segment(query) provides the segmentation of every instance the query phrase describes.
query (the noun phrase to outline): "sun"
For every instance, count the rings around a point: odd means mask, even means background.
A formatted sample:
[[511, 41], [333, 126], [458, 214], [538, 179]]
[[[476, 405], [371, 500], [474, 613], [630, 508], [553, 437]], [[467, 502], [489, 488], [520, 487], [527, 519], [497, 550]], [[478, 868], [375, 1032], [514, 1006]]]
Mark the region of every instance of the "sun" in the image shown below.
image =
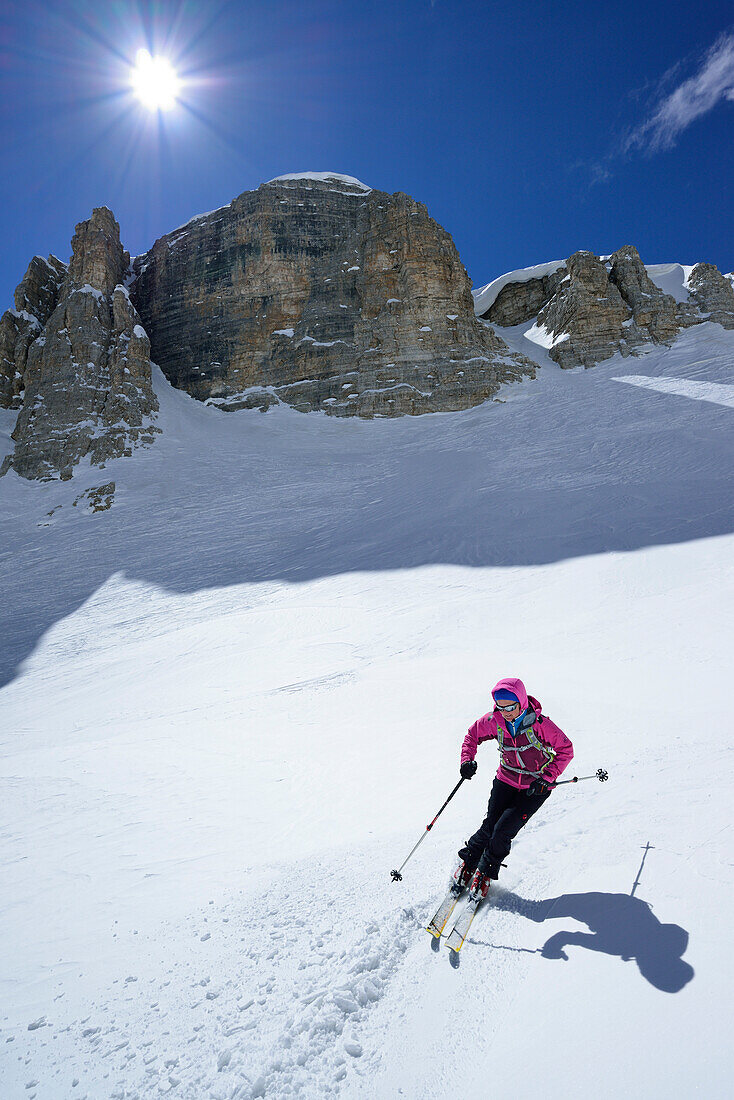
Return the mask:
[[181, 82], [170, 62], [164, 57], [154, 57], [145, 49], [140, 49], [136, 56], [136, 63], [131, 73], [131, 83], [134, 93], [143, 105], [152, 111], [158, 110], [165, 111], [174, 107], [181, 86]]

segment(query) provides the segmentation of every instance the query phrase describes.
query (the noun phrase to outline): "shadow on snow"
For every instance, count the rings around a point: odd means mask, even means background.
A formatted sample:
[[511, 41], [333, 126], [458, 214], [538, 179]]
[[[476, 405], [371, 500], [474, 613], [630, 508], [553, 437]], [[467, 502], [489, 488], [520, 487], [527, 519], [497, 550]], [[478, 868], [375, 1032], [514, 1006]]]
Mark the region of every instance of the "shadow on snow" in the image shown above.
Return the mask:
[[595, 892], [568, 894], [535, 902], [520, 897], [510, 892], [497, 891], [493, 900], [494, 908], [518, 914], [538, 923], [566, 917], [587, 925], [589, 931], [563, 930], [552, 934], [541, 949], [507, 947], [475, 940], [469, 941], [480, 946], [541, 954], [545, 959], [568, 960], [567, 948], [579, 947], [620, 958], [624, 962], [635, 961], [641, 975], [658, 990], [669, 993], [679, 993], [692, 979], [695, 971], [682, 957], [688, 946], [688, 932], [678, 925], [661, 923], [654, 914], [650, 905], [641, 899], [630, 895]]
[[615, 383], [600, 367], [584, 376], [558, 379], [505, 404], [490, 404], [462, 413], [369, 422], [338, 421], [290, 412], [221, 414], [202, 407], [184, 395], [169, 393], [164, 433], [147, 454], [99, 472], [95, 485], [115, 477], [118, 489], [110, 512], [81, 517], [65, 502], [50, 528], [39, 530], [44, 500], [56, 505], [52, 490], [35, 499], [36, 486], [7, 485], [10, 503], [0, 563], [0, 687], [10, 681], [51, 625], [74, 612], [117, 572], [180, 594], [255, 582], [296, 583], [358, 571], [392, 571], [440, 564], [473, 567], [539, 566], [572, 558], [680, 542], [734, 532], [734, 498], [730, 490], [731, 455], [734, 451], [734, 418], [730, 409]]

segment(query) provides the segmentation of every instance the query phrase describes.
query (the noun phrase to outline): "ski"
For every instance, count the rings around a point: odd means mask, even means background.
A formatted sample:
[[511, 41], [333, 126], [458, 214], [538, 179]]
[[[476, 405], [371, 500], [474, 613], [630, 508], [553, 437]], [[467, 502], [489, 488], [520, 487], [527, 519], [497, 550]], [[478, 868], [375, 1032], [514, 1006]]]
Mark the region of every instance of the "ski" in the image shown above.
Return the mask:
[[475, 898], [469, 898], [466, 905], [460, 914], [453, 928], [446, 941], [446, 947], [457, 956], [465, 941], [477, 910], [483, 899], [481, 895]]
[[425, 930], [437, 939], [440, 939], [442, 934], [457, 903], [463, 892], [463, 887], [457, 888], [452, 882], [445, 898], [438, 907], [435, 914]]
[[444, 899], [426, 929], [436, 940], [440, 939], [446, 925], [464, 889], [453, 882]]

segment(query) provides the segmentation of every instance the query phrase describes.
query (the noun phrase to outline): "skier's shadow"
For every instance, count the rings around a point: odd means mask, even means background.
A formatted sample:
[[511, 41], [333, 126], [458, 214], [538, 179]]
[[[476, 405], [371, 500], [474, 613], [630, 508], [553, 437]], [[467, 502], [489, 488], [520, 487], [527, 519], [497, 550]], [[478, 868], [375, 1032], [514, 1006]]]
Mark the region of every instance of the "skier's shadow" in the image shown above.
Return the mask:
[[641, 975], [657, 989], [670, 993], [677, 993], [694, 977], [694, 969], [681, 958], [688, 945], [688, 932], [676, 924], [663, 924], [655, 917], [649, 904], [633, 895], [596, 892], [569, 894], [536, 902], [524, 899], [510, 892], [497, 890], [493, 900], [493, 908], [520, 914], [538, 923], [568, 917], [588, 925], [590, 933], [568, 930], [554, 933], [539, 951], [546, 959], [568, 960], [565, 947], [577, 946], [619, 957], [624, 961], [635, 960]]

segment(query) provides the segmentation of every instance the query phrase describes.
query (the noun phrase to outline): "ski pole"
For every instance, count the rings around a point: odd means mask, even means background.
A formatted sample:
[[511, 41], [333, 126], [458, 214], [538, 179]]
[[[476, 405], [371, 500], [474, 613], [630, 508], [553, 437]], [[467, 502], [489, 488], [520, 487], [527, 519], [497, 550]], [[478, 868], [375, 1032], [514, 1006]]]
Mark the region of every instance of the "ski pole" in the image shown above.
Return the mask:
[[596, 778], [601, 782], [608, 780], [608, 772], [605, 770], [600, 768], [592, 775], [581, 777], [575, 777], [564, 781], [556, 782], [553, 786], [557, 786]]
[[403, 862], [399, 869], [390, 871], [393, 881], [397, 882], [402, 880], [402, 876], [401, 872], [418, 847], [426, 836], [430, 831], [438, 818], [456, 793], [464, 781], [463, 776], [451, 792], [431, 822], [427, 825], [426, 829]]

